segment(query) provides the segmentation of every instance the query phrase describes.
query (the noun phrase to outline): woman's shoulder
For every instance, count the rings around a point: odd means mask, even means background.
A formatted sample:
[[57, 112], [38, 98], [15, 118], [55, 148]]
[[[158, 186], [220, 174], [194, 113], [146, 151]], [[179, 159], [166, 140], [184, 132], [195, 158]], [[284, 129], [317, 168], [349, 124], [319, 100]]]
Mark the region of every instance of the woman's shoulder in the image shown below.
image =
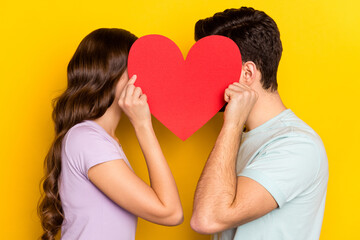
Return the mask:
[[75, 125], [69, 129], [66, 135], [66, 137], [69, 141], [69, 139], [86, 138], [85, 139], [91, 136], [98, 135], [103, 135], [103, 134], [96, 126], [92, 121], [86, 120], [82, 122]]
[[116, 145], [115, 140], [111, 140], [111, 138], [103, 128], [94, 121], [84, 121], [84, 122], [77, 124], [70, 129], [64, 139], [63, 146], [64, 153], [68, 160], [72, 164], [76, 166], [82, 173], [87, 174], [88, 169], [92, 166], [99, 163], [109, 160], [118, 159], [126, 159], [120, 147]]
[[73, 126], [67, 133], [64, 139], [64, 146], [67, 151], [72, 150], [78, 151], [83, 148], [87, 148], [96, 144], [100, 144], [103, 142], [112, 143], [108, 137], [105, 131], [93, 121], [86, 120]]

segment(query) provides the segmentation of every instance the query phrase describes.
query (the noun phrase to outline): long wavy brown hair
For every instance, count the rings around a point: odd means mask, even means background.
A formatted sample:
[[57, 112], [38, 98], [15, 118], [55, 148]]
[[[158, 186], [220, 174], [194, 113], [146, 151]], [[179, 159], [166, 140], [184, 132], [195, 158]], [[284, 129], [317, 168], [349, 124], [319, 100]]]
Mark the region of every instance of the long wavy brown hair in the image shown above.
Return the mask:
[[68, 65], [67, 72], [67, 77], [68, 83], [65, 91], [58, 98], [54, 99], [52, 117], [55, 124], [55, 138], [45, 158], [44, 167], [45, 174], [41, 182], [43, 191], [42, 195], [39, 202], [38, 211], [44, 232], [40, 238], [44, 240], [53, 240], [60, 229], [64, 218], [64, 214], [59, 193], [59, 179], [61, 172], [61, 157], [62, 141], [65, 135], [71, 127], [85, 120], [92, 120], [101, 117], [111, 105], [114, 101], [116, 84], [121, 76], [127, 68], [127, 59], [130, 48], [137, 38], [136, 36], [125, 30], [119, 29], [109, 29], [101, 28], [92, 32], [82, 40]]

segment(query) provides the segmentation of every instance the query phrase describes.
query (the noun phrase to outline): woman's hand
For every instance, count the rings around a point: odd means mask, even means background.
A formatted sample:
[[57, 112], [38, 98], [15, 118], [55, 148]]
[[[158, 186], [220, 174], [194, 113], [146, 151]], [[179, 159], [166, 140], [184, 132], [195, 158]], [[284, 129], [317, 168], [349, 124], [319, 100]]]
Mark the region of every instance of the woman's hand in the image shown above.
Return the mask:
[[127, 115], [130, 121], [134, 127], [143, 126], [150, 124], [151, 126], [151, 116], [149, 108], [147, 101], [147, 97], [142, 91], [140, 87], [135, 87], [134, 84], [136, 80], [136, 74], [130, 78], [127, 84], [124, 88], [120, 96], [118, 103], [123, 112]]

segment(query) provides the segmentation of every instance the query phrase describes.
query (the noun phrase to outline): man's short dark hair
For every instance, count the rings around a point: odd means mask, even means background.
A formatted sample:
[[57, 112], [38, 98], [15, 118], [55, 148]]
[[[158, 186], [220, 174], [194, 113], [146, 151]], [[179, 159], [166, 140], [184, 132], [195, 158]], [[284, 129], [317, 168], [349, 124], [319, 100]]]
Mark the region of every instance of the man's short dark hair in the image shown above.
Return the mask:
[[264, 89], [268, 89], [272, 91], [276, 91], [278, 86], [277, 81], [277, 71], [282, 52], [282, 45], [278, 28], [274, 20], [265, 13], [248, 7], [242, 7], [239, 9], [228, 9], [222, 12], [216, 13], [214, 16], [204, 19], [198, 21], [195, 26], [195, 40], [197, 41], [202, 38], [211, 35], [220, 35], [228, 37], [234, 41], [238, 46], [240, 50], [243, 62], [250, 61], [254, 62], [262, 75], [261, 82]]

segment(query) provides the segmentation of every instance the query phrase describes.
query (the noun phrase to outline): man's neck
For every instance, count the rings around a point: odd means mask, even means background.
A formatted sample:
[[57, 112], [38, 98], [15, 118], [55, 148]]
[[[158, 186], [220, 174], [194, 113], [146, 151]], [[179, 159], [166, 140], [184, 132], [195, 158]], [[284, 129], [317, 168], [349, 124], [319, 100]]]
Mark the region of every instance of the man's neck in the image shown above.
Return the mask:
[[249, 131], [263, 124], [276, 116], [286, 109], [277, 91], [272, 93], [264, 92], [260, 94], [259, 93], [259, 98], [256, 103], [249, 115], [245, 125], [246, 125], [246, 129]]

